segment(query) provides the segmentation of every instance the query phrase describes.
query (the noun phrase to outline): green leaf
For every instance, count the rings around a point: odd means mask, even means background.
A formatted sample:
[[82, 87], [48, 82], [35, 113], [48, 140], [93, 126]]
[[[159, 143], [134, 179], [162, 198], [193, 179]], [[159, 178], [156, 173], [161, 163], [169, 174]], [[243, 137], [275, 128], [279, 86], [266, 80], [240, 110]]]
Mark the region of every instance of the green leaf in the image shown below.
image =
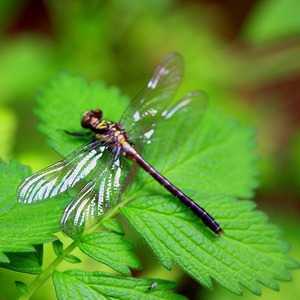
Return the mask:
[[89, 84], [82, 77], [61, 73], [58, 77], [52, 81], [44, 92], [39, 95], [38, 100], [38, 106], [36, 113], [42, 123], [39, 128], [47, 137], [50, 145], [61, 155], [65, 156], [83, 144], [84, 138], [80, 138], [68, 135], [62, 130], [67, 130], [71, 132], [85, 132], [80, 125], [81, 119], [81, 115], [86, 111], [95, 108], [104, 108], [104, 117], [113, 120], [118, 120], [126, 106], [128, 102], [128, 98], [121, 95], [118, 89], [114, 87], [107, 88], [103, 83], [96, 82]]
[[70, 201], [69, 197], [61, 197], [47, 202], [31, 205], [16, 204], [9, 213], [1, 214], [0, 212], [0, 251], [9, 252], [14, 252], [31, 251], [34, 249], [29, 245], [50, 242], [56, 239], [52, 234], [60, 230], [60, 219], [67, 202], [66, 200]]
[[56, 255], [59, 256], [63, 253], [63, 243], [58, 239], [54, 241], [53, 240], [52, 247], [53, 245], [53, 249]]
[[137, 257], [130, 251], [133, 247], [133, 244], [127, 241], [121, 236], [118, 234], [110, 232], [96, 232], [84, 236], [81, 238], [79, 246], [82, 252], [100, 262], [109, 266], [115, 270], [125, 275], [130, 275], [130, 271], [129, 267], [136, 269], [140, 269], [141, 267], [140, 263]]
[[210, 211], [226, 231], [219, 237], [210, 232], [197, 217], [184, 206], [178, 208], [171, 196], [163, 195], [164, 199], [163, 204], [159, 194], [153, 194], [146, 197], [141, 197], [122, 208], [122, 212], [133, 226], [147, 241], [160, 261], [167, 269], [171, 269], [173, 261], [201, 284], [210, 289], [212, 288], [212, 278], [235, 294], [242, 295], [242, 285], [259, 296], [261, 292], [260, 283], [272, 289], [278, 290], [277, 280], [287, 281], [291, 279], [288, 270], [299, 266], [297, 262], [285, 254], [289, 249], [288, 245], [280, 240], [280, 230], [274, 226], [266, 224], [266, 217], [262, 212], [253, 211], [254, 205], [251, 201], [238, 201], [228, 196], [201, 196], [194, 193], [194, 199], [201, 199], [201, 203], [210, 207]]
[[52, 241], [56, 238], [52, 234], [60, 230], [60, 225], [59, 221], [63, 212], [64, 208], [69, 200], [69, 196], [61, 196], [51, 200], [32, 205], [25, 205], [17, 202], [16, 195], [17, 188], [21, 182], [29, 173], [28, 169], [20, 165], [15, 160], [8, 163], [0, 163], [0, 252], [20, 252], [35, 251], [33, 245]]
[[75, 263], [80, 263], [81, 261], [79, 258], [71, 254], [69, 254], [64, 257], [64, 258], [67, 262], [77, 264]]
[[104, 219], [102, 223], [103, 227], [104, 227], [108, 230], [119, 234], [124, 235], [125, 233], [121, 223], [119, 222], [115, 219]]
[[16, 190], [21, 181], [29, 175], [30, 171], [28, 167], [22, 166], [15, 160], [12, 160], [7, 163], [3, 162], [0, 158], [0, 213], [3, 214], [7, 212], [12, 209], [12, 207], [16, 205]]
[[[62, 272], [54, 271], [53, 276], [53, 280], [57, 297], [59, 299], [73, 299], [75, 294], [78, 299], [135, 299], [149, 299], [153, 300], [158, 299], [162, 300], [163, 299], [173, 300], [178, 299], [187, 299], [184, 297], [172, 293], [168, 290], [175, 288], [175, 283], [169, 281], [158, 279], [139, 279], [108, 274], [101, 272], [84, 272], [75, 270]], [[154, 282], [159, 283], [155, 289], [149, 290], [148, 289]]]
[[[173, 183], [180, 188], [184, 190], [186, 188], [200, 191], [206, 194], [217, 194], [224, 193], [245, 198], [253, 195], [253, 190], [258, 184], [256, 177], [257, 173], [256, 165], [257, 157], [254, 153], [255, 143], [253, 139], [254, 135], [254, 130], [240, 125], [237, 121], [223, 117], [217, 112], [207, 109], [201, 120], [192, 121], [192, 117], [190, 113], [182, 113], [176, 118], [172, 118], [163, 121], [162, 127], [157, 130], [160, 139], [155, 143], [151, 143], [145, 150], [143, 154], [146, 160]], [[144, 187], [158, 188], [157, 183], [145, 172], [139, 172], [139, 193], [144, 194]]]
[[37, 274], [41, 273], [41, 267], [43, 259], [43, 245], [37, 245], [35, 246], [34, 247], [35, 251], [33, 252], [15, 253], [6, 253], [7, 256], [9, 260], [9, 263], [0, 263], [0, 267], [4, 268], [18, 272], [33, 274]]
[[16, 287], [18, 290], [22, 295], [26, 295], [28, 291], [28, 288], [26, 284], [20, 281], [15, 281]]
[[[254, 204], [246, 201], [240, 202], [233, 197], [247, 198], [253, 195], [253, 190], [257, 185], [257, 176], [254, 134], [253, 129], [242, 126], [236, 122], [208, 109], [202, 119], [193, 121], [193, 113], [181, 113], [175, 118], [164, 120], [157, 132], [158, 139], [146, 146], [143, 152], [143, 157], [172, 182], [180, 188], [208, 211], [226, 232], [219, 238], [205, 227], [202, 222], [174, 197], [167, 195], [165, 190], [145, 172], [140, 171], [130, 190], [126, 190], [122, 200], [118, 207], [132, 225], [141, 233], [164, 266], [169, 270], [174, 262], [206, 287], [212, 288], [212, 278], [231, 291], [241, 295], [243, 285], [255, 294], [260, 294], [260, 283], [274, 289], [278, 289], [277, 280], [290, 280], [288, 269], [295, 268], [299, 265], [285, 254], [288, 250], [287, 244], [279, 239], [279, 230], [271, 225], [266, 224], [266, 216], [254, 210]], [[39, 98], [39, 108], [37, 112], [43, 122], [40, 128], [45, 133], [53, 147], [64, 156], [83, 143], [84, 139], [68, 136], [60, 129], [71, 131], [80, 131], [80, 116], [86, 109], [99, 108], [104, 111], [104, 118], [118, 120], [126, 105], [126, 98], [121, 96], [115, 88], [107, 88], [101, 83], [93, 83], [89, 85], [80, 77], [61, 74]]]

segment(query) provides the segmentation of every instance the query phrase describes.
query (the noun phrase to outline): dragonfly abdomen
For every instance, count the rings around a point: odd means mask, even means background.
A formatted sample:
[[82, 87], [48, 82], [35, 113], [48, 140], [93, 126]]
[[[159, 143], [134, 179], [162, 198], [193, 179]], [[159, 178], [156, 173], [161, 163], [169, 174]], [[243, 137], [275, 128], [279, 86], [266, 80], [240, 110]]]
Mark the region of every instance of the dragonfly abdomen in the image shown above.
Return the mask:
[[158, 172], [140, 156], [137, 153], [134, 158], [134, 159], [138, 164], [143, 169], [147, 172], [157, 181], [164, 187], [184, 204], [188, 207], [199, 217], [200, 217], [204, 224], [217, 234], [220, 235], [223, 231], [218, 224], [214, 219], [208, 212], [198, 205], [190, 198], [170, 182], [162, 175]]

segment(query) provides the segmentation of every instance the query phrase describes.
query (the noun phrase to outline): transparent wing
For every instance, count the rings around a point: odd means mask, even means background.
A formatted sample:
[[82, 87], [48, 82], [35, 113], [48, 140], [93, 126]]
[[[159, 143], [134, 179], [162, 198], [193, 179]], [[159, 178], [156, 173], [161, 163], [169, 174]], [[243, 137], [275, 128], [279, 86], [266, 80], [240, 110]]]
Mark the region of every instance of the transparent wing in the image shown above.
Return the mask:
[[78, 238], [84, 231], [98, 222], [109, 209], [115, 207], [125, 189], [132, 181], [137, 169], [135, 164], [123, 157], [118, 155], [114, 156], [110, 154], [111, 158], [104, 168], [96, 171], [97, 176], [86, 184], [65, 210], [61, 220], [61, 227], [63, 232], [74, 239]]
[[[176, 103], [164, 111], [163, 112], [160, 117], [161, 122], [157, 122], [157, 125], [155, 129], [155, 136], [151, 136], [148, 140], [145, 136], [138, 137], [132, 140], [136, 144], [148, 143], [149, 144], [157, 143], [161, 141], [160, 145], [164, 145], [165, 150], [168, 152], [164, 155], [170, 156], [167, 154], [171, 149], [167, 146], [170, 141], [170, 137], [174, 136], [173, 132], [177, 133], [175, 134], [176, 138], [180, 141], [187, 138], [187, 136], [193, 134], [195, 130], [200, 124], [207, 107], [208, 100], [206, 94], [202, 91], [197, 90], [187, 94]], [[158, 149], [160, 157], [164, 153], [163, 149]], [[153, 147], [152, 150], [153, 153]]]
[[[101, 158], [106, 147], [101, 140], [95, 140], [90, 142], [89, 142], [76, 150], [64, 159], [33, 174], [25, 179], [18, 188], [18, 198], [19, 202], [30, 203], [54, 197], [72, 187], [79, 181], [86, 177], [93, 171], [99, 160]], [[105, 165], [105, 161], [101, 161], [101, 165]]]
[[[175, 117], [177, 121], [183, 128], [187, 127], [191, 129], [198, 125], [201, 120], [204, 113], [207, 107], [208, 100], [205, 92], [198, 90], [191, 92], [187, 94], [182, 98], [175, 104], [169, 108], [164, 111], [161, 116], [162, 119], [170, 119]], [[188, 122], [183, 118], [184, 114], [188, 118]], [[184, 124], [181, 123], [184, 121]]]
[[132, 101], [127, 109], [124, 113], [120, 121], [121, 124], [125, 130], [130, 133], [130, 136], [133, 140], [139, 138], [143, 142], [150, 140], [151, 137], [154, 132], [156, 124], [162, 114], [167, 108], [176, 92], [183, 77], [183, 59], [179, 54], [171, 53], [165, 57], [157, 68], [147, 85]]
[[[201, 123], [204, 114], [206, 110], [208, 101], [205, 93], [201, 91], [194, 91], [187, 94], [176, 103], [163, 112], [161, 118], [163, 121], [157, 125], [155, 137], [151, 139], [151, 145], [147, 148], [151, 154], [151, 157], [165, 157], [165, 160], [173, 158], [177, 161], [177, 149], [174, 149], [174, 138], [178, 143], [178, 147], [183, 148], [187, 141], [194, 141], [189, 137], [193, 136], [197, 139], [198, 137], [194, 135]], [[170, 149], [174, 150], [174, 155], [170, 155]], [[154, 146], [159, 142], [159, 147]], [[147, 158], [147, 152], [145, 157], [143, 158]]]

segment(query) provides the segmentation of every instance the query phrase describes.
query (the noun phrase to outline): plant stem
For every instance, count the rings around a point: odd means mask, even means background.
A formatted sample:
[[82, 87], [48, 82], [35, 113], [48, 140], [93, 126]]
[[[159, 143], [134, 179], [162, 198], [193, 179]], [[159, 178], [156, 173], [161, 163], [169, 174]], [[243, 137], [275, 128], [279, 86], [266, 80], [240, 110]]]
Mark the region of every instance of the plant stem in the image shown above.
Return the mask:
[[19, 300], [23, 300], [30, 299], [31, 297], [51, 275], [53, 271], [61, 262], [65, 257], [65, 256], [69, 254], [74, 250], [72, 249], [76, 248], [79, 243], [79, 239], [78, 241], [74, 241], [64, 250], [62, 254], [55, 259], [42, 273], [35, 278], [29, 286], [28, 289], [28, 293], [19, 297]]

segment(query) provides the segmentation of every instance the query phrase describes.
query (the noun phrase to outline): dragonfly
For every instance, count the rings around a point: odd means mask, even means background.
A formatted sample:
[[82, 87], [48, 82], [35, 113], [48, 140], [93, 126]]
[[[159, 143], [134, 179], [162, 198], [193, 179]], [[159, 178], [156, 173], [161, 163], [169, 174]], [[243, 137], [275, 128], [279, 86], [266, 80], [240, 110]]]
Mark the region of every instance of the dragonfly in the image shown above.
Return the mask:
[[131, 102], [124, 112], [119, 122], [114, 122], [104, 119], [102, 110], [98, 109], [89, 110], [82, 115], [81, 126], [89, 131], [81, 132], [65, 132], [71, 135], [78, 136], [93, 135], [92, 139], [70, 154], [66, 158], [31, 175], [22, 182], [18, 189], [18, 200], [23, 203], [30, 204], [54, 197], [81, 184], [81, 188], [65, 209], [60, 222], [62, 231], [70, 237], [80, 236], [86, 229], [96, 224], [107, 212], [118, 204], [124, 191], [132, 182], [139, 168], [143, 169], [168, 191], [189, 208], [199, 217], [208, 228], [219, 236], [223, 231], [211, 215], [161, 174], [143, 158], [143, 151], [146, 145], [157, 140], [154, 136], [160, 123], [167, 119], [177, 117], [179, 123], [181, 113], [189, 113], [197, 115], [206, 100], [205, 94], [200, 91], [194, 91], [189, 93], [176, 103], [172, 105], [171, 101], [183, 79], [184, 65], [182, 56], [176, 53], [170, 53], [164, 57], [152, 76], [149, 82]]

